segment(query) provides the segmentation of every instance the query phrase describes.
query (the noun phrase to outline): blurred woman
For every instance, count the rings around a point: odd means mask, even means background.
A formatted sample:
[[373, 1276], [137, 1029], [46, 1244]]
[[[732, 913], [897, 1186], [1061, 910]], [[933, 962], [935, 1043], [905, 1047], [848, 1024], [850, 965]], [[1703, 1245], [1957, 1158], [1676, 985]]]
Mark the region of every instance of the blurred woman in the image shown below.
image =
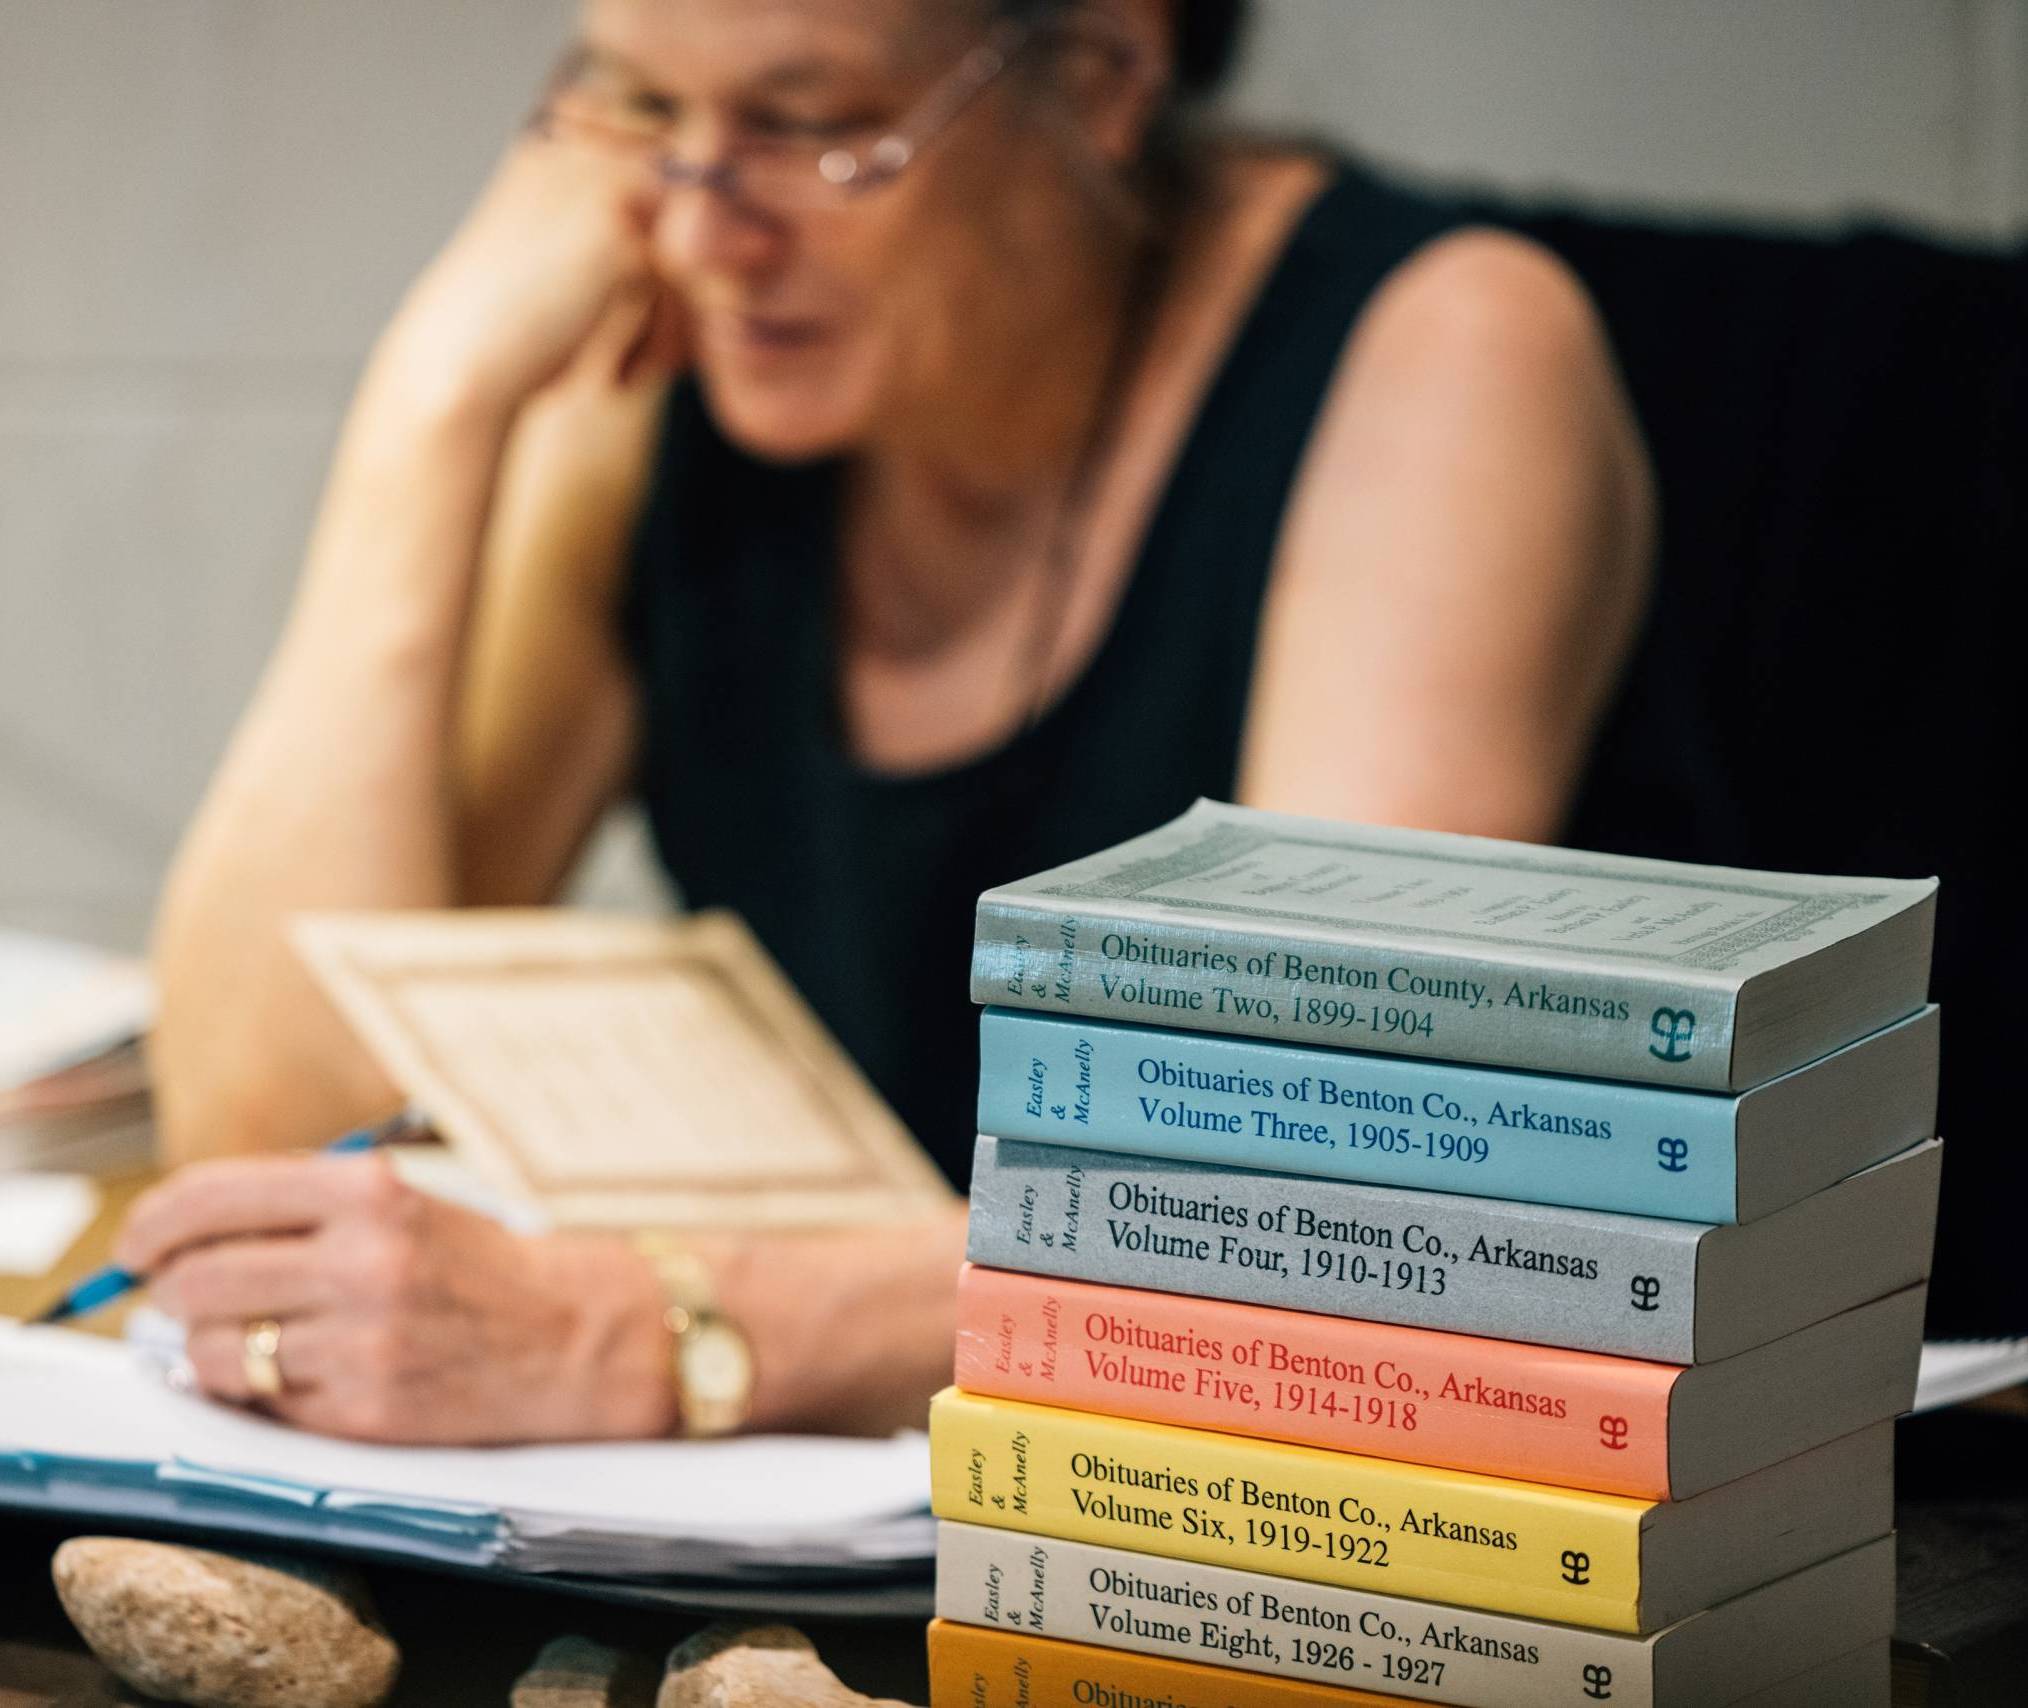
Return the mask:
[[[396, 1099], [293, 962], [281, 927], [294, 910], [547, 902], [605, 809], [634, 792], [688, 900], [738, 909], [960, 1188], [968, 1167], [976, 1041], [964, 987], [972, 901], [980, 889], [1142, 831], [1205, 793], [1283, 810], [1526, 838], [1553, 836], [1641, 608], [1651, 508], [1646, 465], [1594, 311], [1559, 262], [1309, 150], [1245, 140], [1192, 121], [1230, 66], [1244, 17], [1231, 0], [588, 0], [580, 40], [463, 228], [417, 283], [374, 351], [345, 431], [291, 621], [174, 869], [159, 919], [159, 1088], [167, 1154], [178, 1161], [313, 1143]], [[655, 1265], [622, 1239], [517, 1236], [403, 1188], [377, 1160], [242, 1159], [188, 1168], [136, 1209], [121, 1252], [186, 1321], [203, 1383], [317, 1428], [381, 1438], [467, 1440], [657, 1433], [689, 1425]], [[915, 1417], [948, 1370], [962, 1215], [916, 1230], [699, 1241], [687, 1256], [752, 1357], [751, 1385], [711, 1426], [877, 1428]]]

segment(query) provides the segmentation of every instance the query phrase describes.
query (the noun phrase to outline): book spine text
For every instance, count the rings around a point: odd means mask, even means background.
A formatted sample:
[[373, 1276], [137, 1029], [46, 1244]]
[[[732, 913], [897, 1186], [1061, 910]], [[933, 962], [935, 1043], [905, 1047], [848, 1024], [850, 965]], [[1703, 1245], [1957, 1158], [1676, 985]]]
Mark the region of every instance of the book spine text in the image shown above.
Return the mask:
[[[1235, 1708], [1242, 1699], [1247, 1708], [1401, 1708], [1403, 1697], [1275, 1679], [1235, 1677], [1200, 1665], [937, 1621], [929, 1630], [930, 1708]], [[1234, 1695], [1235, 1684], [1244, 1684], [1244, 1698]]]
[[1438, 1191], [1717, 1223], [1737, 1220], [1736, 1098], [1499, 1070], [989, 1008], [982, 1017], [978, 1130], [1005, 1137]]
[[1470, 1708], [1555, 1708], [1585, 1700], [1609, 1700], [1620, 1708], [1655, 1708], [1655, 1638], [1643, 1639], [1164, 1559], [1147, 1553], [1032, 1537], [975, 1525], [940, 1524], [937, 1559], [937, 1616], [953, 1622], [1346, 1688], [1412, 1692], [1418, 1698]]
[[1684, 1365], [1695, 1362], [1698, 1225], [1196, 1165], [987, 1138], [976, 1145], [967, 1256], [984, 1266]]
[[960, 1280], [955, 1382], [974, 1393], [1653, 1500], [1669, 1498], [1669, 1415], [1679, 1368], [1529, 1345], [967, 1266]]
[[1621, 1631], [1638, 1630], [1642, 1518], [1652, 1507], [1634, 1500], [985, 1398], [949, 1389], [933, 1402], [931, 1418], [932, 1506], [940, 1518], [1366, 1590]]
[[1368, 947], [1106, 911], [1102, 903], [1056, 905], [1001, 896], [982, 899], [976, 915], [971, 990], [974, 1002], [1190, 1030], [1714, 1091], [1730, 1090], [1736, 995], [1722, 986], [1638, 972], [1549, 971], [1433, 948], [1419, 952], [1392, 945]]

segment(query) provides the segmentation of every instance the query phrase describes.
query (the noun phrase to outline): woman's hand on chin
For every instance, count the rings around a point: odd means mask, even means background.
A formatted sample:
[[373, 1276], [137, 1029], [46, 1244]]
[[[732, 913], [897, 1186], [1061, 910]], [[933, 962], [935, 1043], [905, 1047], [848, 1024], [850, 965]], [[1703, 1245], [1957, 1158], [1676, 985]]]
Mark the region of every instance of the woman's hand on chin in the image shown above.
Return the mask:
[[649, 369], [664, 378], [685, 360], [681, 308], [652, 270], [649, 235], [664, 192], [649, 167], [581, 145], [529, 137], [516, 142], [450, 242], [415, 282], [377, 349], [373, 373], [437, 411], [512, 416], [533, 394], [581, 364], [597, 367], [606, 383], [630, 381]]
[[661, 1300], [652, 1272], [622, 1239], [587, 1235], [523, 1236], [404, 1185], [384, 1156], [243, 1159], [195, 1165], [153, 1189], [134, 1208], [118, 1244], [117, 1261], [148, 1277], [156, 1304], [186, 1325], [190, 1358], [202, 1389], [222, 1400], [252, 1402], [247, 1355], [249, 1324], [275, 1321], [281, 1392], [258, 1402], [283, 1420], [322, 1433], [386, 1443], [480, 1443], [659, 1436], [675, 1427], [677, 1406]]

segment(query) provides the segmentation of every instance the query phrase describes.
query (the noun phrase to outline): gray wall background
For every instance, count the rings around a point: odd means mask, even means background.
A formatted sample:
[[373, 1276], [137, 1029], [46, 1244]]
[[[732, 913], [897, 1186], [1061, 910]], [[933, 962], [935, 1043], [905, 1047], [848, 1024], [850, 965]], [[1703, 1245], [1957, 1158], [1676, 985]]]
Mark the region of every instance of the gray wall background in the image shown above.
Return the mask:
[[[347, 388], [372, 333], [458, 215], [567, 27], [567, 0], [0, 0], [0, 923], [138, 946], [162, 868], [278, 626]], [[1994, 236], [2028, 227], [2028, 0], [1270, 0], [1239, 106], [1264, 120], [1349, 137], [1373, 156], [1418, 174], [1651, 207], [1823, 222], [1876, 213], [1960, 236]], [[627, 891], [635, 862], [622, 833], [594, 888]]]

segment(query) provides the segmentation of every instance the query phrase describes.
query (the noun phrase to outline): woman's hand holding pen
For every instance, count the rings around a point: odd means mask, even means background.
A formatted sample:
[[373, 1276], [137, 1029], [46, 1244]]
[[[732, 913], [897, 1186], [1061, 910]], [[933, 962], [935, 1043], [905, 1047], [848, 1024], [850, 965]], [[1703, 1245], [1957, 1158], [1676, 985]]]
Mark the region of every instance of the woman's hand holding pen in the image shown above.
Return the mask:
[[[594, 1234], [523, 1235], [406, 1186], [383, 1154], [208, 1161], [183, 1168], [136, 1203], [115, 1252], [120, 1265], [148, 1278], [155, 1304], [183, 1323], [197, 1383], [214, 1398], [259, 1403], [285, 1421], [323, 1433], [380, 1442], [469, 1443], [667, 1436], [681, 1413], [659, 1278], [626, 1238]], [[947, 1382], [965, 1218], [959, 1206], [922, 1226], [715, 1237], [688, 1242], [711, 1271], [721, 1310], [747, 1333], [756, 1360], [752, 1429], [877, 1434], [924, 1421], [929, 1394]], [[269, 1322], [279, 1392], [258, 1393], [250, 1371], [252, 1330]]]
[[[187, 1167], [144, 1196], [132, 1211], [115, 1253], [122, 1266], [149, 1277], [154, 1302], [185, 1325], [189, 1357], [201, 1388], [220, 1399], [261, 1402], [278, 1417], [308, 1429], [354, 1439], [419, 1443], [471, 1443], [657, 1436], [674, 1427], [676, 1404], [662, 1305], [652, 1273], [623, 1241], [593, 1236], [526, 1236], [406, 1186], [383, 1156], [235, 1159]], [[247, 1369], [250, 1324], [278, 1323], [278, 1394], [255, 1396]]]

